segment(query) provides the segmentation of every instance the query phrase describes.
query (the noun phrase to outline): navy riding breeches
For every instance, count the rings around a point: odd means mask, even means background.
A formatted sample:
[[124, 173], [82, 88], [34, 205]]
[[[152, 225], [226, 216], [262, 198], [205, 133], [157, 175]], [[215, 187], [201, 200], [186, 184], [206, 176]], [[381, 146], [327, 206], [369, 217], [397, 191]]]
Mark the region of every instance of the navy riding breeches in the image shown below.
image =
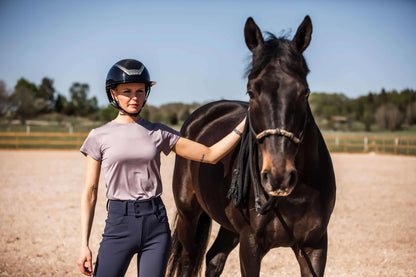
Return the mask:
[[98, 253], [94, 274], [97, 277], [117, 277], [124, 276], [134, 254], [138, 254], [137, 260], [138, 276], [147, 277], [157, 276], [158, 277], [165, 276], [166, 267], [170, 252], [171, 244], [171, 234], [165, 207], [160, 197], [150, 199], [133, 201], [127, 201], [109, 200], [108, 215], [102, 241]]

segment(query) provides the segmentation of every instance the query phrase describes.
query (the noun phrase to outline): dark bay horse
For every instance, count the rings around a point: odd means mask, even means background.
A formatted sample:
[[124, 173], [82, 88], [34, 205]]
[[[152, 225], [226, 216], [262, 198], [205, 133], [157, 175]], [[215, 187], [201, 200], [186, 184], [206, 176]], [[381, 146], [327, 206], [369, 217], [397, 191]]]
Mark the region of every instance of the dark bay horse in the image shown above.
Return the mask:
[[[241, 142], [237, 148], [216, 165], [193, 162], [177, 156], [173, 179], [173, 192], [178, 211], [173, 234], [172, 251], [168, 268], [168, 276], [194, 276], [199, 275], [204, 255], [206, 259], [206, 276], [218, 276], [222, 273], [228, 254], [240, 243], [240, 264], [242, 276], [259, 276], [262, 257], [273, 247], [291, 247], [299, 263], [301, 276], [323, 276], [326, 263], [327, 249], [327, 227], [335, 202], [335, 178], [331, 159], [321, 134], [313, 118], [308, 102], [309, 89], [306, 77], [309, 70], [302, 54], [311, 41], [312, 25], [310, 18], [306, 16], [292, 40], [277, 38], [270, 33], [266, 41], [252, 18], [248, 18], [244, 30], [246, 43], [252, 54], [252, 63], [248, 73], [247, 91], [250, 98], [249, 103], [234, 101], [218, 101], [203, 106], [193, 113], [184, 124], [181, 131], [182, 135], [207, 145], [212, 145], [228, 133], [247, 115], [246, 126]], [[212, 219], [221, 225], [214, 243], [205, 256]]]

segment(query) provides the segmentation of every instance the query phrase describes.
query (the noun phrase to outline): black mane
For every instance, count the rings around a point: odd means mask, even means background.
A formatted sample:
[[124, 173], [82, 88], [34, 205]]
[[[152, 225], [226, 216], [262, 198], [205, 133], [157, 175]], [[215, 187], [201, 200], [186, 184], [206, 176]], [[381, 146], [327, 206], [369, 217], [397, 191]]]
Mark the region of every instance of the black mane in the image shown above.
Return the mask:
[[282, 66], [295, 73], [302, 78], [306, 78], [306, 76], [309, 72], [309, 69], [304, 58], [302, 54], [295, 50], [290, 41], [285, 36], [277, 37], [271, 33], [267, 33], [268, 36], [260, 50], [256, 55], [253, 55], [253, 59], [247, 68], [246, 74], [250, 80], [251, 79], [259, 75], [262, 70], [273, 60], [279, 60]]

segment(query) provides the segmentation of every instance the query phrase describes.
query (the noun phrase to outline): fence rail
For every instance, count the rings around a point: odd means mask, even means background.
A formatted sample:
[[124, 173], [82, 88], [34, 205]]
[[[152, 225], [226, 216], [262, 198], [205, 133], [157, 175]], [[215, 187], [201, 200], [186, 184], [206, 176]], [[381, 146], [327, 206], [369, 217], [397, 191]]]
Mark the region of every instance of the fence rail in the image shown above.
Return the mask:
[[324, 138], [328, 148], [332, 152], [370, 152], [387, 153], [411, 155], [416, 155], [416, 137], [404, 136], [361, 136], [339, 135], [325, 135]]
[[70, 133], [34, 132], [30, 133], [8, 132], [0, 132], [0, 148], [21, 149], [79, 149], [84, 141], [88, 134], [89, 133]]
[[[380, 136], [332, 135], [323, 135], [329, 150], [332, 152], [370, 152], [389, 153], [409, 155], [416, 155], [416, 137], [392, 136]], [[35, 132], [30, 133], [12, 132], [0, 132], [0, 148], [7, 149], [79, 149], [89, 133], [69, 133]]]

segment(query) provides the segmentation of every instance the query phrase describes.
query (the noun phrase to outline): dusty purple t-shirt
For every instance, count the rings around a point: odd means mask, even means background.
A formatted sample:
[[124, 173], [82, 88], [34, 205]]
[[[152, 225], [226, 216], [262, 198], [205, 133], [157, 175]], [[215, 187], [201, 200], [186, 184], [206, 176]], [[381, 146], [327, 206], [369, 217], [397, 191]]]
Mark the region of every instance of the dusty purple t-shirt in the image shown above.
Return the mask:
[[130, 123], [119, 123], [114, 120], [98, 128], [91, 130], [80, 150], [85, 155], [89, 155], [94, 159], [101, 162], [101, 166], [107, 186], [107, 198], [113, 200], [127, 200], [146, 199], [159, 196], [162, 192], [162, 184], [160, 174], [160, 151], [168, 155], [180, 136], [178, 132], [162, 124], [156, 123], [151, 123], [141, 119], [136, 122]]

